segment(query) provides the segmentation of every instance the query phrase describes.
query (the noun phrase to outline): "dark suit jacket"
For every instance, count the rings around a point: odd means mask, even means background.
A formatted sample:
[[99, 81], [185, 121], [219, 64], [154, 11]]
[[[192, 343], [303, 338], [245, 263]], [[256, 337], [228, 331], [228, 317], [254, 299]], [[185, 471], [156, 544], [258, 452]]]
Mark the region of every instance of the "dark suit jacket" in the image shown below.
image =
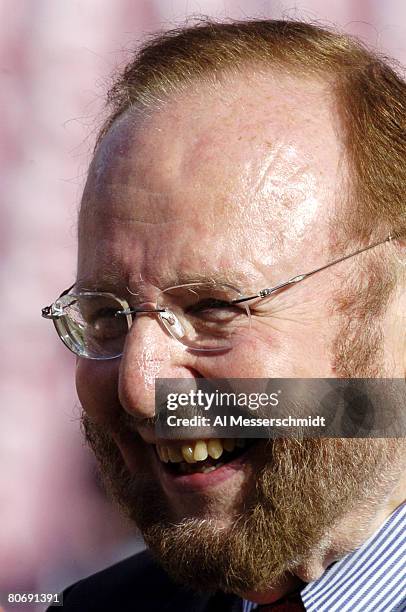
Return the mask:
[[143, 551], [70, 586], [63, 591], [63, 607], [50, 606], [47, 611], [62, 612], [195, 612], [239, 612], [241, 608], [241, 602], [239, 598], [221, 593], [202, 595], [188, 589], [176, 585], [154, 560], [148, 551]]

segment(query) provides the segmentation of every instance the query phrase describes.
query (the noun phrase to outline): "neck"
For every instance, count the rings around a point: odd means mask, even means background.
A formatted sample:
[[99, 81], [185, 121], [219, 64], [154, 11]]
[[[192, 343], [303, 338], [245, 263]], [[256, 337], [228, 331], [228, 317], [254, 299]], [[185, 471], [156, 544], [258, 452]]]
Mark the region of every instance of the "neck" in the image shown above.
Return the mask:
[[321, 543], [318, 550], [312, 552], [306, 561], [296, 568], [295, 575], [286, 574], [279, 583], [262, 592], [252, 591], [244, 593], [244, 598], [258, 604], [270, 604], [299, 589], [307, 583], [318, 579], [330, 565], [363, 544], [374, 532], [378, 530], [385, 521], [394, 511], [400, 505], [405, 501], [404, 488], [403, 482], [394, 489], [389, 497], [379, 508], [371, 518], [368, 509], [364, 507], [361, 511], [355, 511], [348, 513], [324, 540], [328, 545]]

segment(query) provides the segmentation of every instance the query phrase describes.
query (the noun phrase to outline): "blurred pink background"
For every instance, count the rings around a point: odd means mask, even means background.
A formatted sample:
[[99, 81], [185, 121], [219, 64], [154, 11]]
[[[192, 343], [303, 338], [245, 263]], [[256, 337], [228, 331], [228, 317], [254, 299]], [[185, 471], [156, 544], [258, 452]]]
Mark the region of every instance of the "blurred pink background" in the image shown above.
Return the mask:
[[[0, 124], [1, 208], [0, 277], [3, 312], [0, 321], [1, 352], [0, 463], [0, 602], [6, 610], [15, 609], [6, 603], [6, 592], [52, 592], [137, 550], [142, 544], [106, 499], [98, 486], [91, 454], [82, 445], [78, 421], [79, 410], [74, 385], [74, 358], [60, 343], [51, 324], [40, 317], [40, 308], [50, 302], [74, 280], [76, 251], [76, 217], [87, 166], [97, 129], [101, 122], [104, 96], [112, 71], [124, 63], [129, 51], [148, 33], [180, 24], [186, 16], [204, 14], [219, 18], [288, 17], [316, 20], [321, 24], [335, 24], [406, 64], [406, 5], [404, 0], [306, 0], [269, 2], [256, 0], [224, 1], [158, 0], [73, 0], [62, 2], [51, 0], [2, 0], [0, 7], [0, 95], [2, 120]], [[44, 606], [18, 606], [19, 610], [43, 611]]]

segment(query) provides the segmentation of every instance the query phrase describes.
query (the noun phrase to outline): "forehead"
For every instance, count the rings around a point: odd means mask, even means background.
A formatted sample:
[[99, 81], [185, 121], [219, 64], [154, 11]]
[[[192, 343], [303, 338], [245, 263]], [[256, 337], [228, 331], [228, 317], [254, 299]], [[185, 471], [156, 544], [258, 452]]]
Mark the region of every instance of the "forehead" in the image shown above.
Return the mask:
[[334, 105], [325, 83], [267, 75], [229, 78], [216, 86], [200, 84], [193, 90], [178, 95], [150, 113], [133, 110], [118, 120], [103, 140], [92, 163], [83, 198], [79, 236], [79, 274], [94, 274], [116, 262], [119, 268], [129, 268], [152, 278], [154, 264], [164, 268], [189, 267], [192, 277], [194, 269], [233, 265], [233, 261], [243, 258], [248, 268], [258, 258], [266, 265], [276, 265], [279, 260], [311, 243], [314, 235], [323, 235], [328, 242], [328, 223], [334, 209], [340, 181], [342, 145], [337, 136]]

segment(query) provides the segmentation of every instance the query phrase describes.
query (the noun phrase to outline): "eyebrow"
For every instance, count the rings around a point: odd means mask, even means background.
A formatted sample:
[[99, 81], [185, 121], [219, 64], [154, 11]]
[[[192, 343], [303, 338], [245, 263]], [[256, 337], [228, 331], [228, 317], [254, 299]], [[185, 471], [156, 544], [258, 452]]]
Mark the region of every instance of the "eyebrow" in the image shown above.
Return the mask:
[[[131, 281], [131, 275], [128, 281], [125, 276], [119, 269], [109, 268], [93, 278], [82, 277], [77, 279], [75, 285], [80, 291], [109, 292], [114, 293], [119, 291], [124, 294], [132, 293], [137, 294], [137, 285], [143, 284]], [[230, 285], [236, 288], [240, 289], [244, 282], [244, 278], [238, 271], [236, 274], [207, 272], [207, 274], [201, 273], [184, 273], [174, 274], [172, 277], [164, 276], [156, 278], [157, 288], [162, 290], [172, 286], [176, 286], [196, 282], [212, 282]], [[245, 277], [245, 285], [249, 279]]]
[[90, 291], [109, 292], [113, 292], [119, 288], [125, 287], [125, 279], [121, 271], [113, 268], [110, 268], [99, 275], [90, 278], [85, 277], [77, 278], [75, 283], [75, 287], [82, 291], [88, 290]]
[[239, 286], [243, 280], [240, 273], [235, 274], [222, 272], [201, 272], [196, 274], [186, 273], [180, 273], [171, 279], [170, 278], [171, 283], [167, 282], [170, 279], [165, 279], [167, 288], [172, 285], [179, 285], [197, 282], [213, 282], [221, 284], [228, 284], [234, 286]]

